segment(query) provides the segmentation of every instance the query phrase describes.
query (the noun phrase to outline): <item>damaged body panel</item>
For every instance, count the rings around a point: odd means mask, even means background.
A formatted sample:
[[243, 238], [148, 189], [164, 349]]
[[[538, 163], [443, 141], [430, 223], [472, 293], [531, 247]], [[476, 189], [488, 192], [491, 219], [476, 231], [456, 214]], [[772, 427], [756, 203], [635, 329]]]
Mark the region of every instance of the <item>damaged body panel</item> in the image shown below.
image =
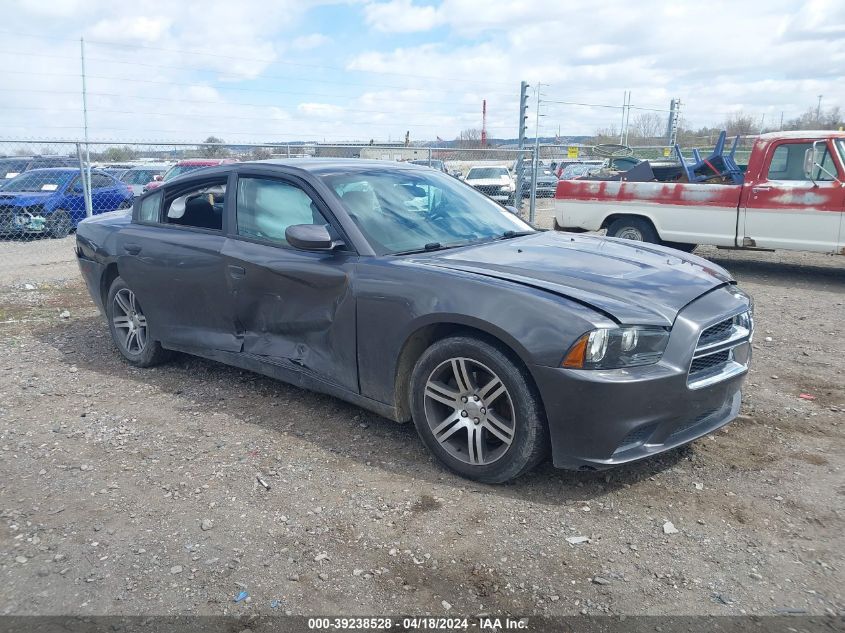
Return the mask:
[[[83, 221], [77, 236], [77, 259], [91, 295], [107, 317], [117, 347], [128, 361], [144, 367], [159, 362], [165, 350], [178, 350], [271, 376], [295, 385], [342, 398], [395, 420], [434, 425], [458, 424], [444, 436], [442, 461], [460, 473], [487, 481], [506, 481], [520, 466], [489, 476], [484, 455], [506, 465], [510, 442], [526, 441], [518, 424], [537, 424], [534, 442], [548, 442], [557, 466], [603, 468], [672, 448], [728, 423], [736, 414], [750, 353], [751, 303], [724, 270], [703, 259], [660, 246], [634, 244], [621, 240], [537, 231], [464, 183], [429, 169], [358, 159], [233, 164], [178, 178], [138, 198], [132, 213]], [[692, 381], [691, 364], [704, 332], [716, 326], [731, 335], [715, 341], [721, 356]], [[593, 342], [589, 358], [579, 341], [596, 334], [616, 340], [599, 355]], [[444, 362], [429, 360], [442, 345], [471, 346]], [[632, 442], [628, 436], [645, 425], [655, 426], [651, 444]], [[533, 414], [518, 401], [518, 391], [537, 394]], [[577, 410], [560, 400], [590, 394]], [[613, 407], [620, 394], [637, 406]], [[467, 448], [454, 443], [466, 430]], [[592, 186], [617, 186], [621, 183], [583, 183]], [[600, 425], [588, 412], [595, 405]]]

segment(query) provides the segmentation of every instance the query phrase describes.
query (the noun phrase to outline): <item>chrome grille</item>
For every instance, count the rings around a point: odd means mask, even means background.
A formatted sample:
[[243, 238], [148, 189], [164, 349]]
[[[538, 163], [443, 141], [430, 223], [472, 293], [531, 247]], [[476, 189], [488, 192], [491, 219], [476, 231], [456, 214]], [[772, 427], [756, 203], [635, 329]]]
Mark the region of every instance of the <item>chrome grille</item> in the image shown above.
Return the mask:
[[690, 389], [702, 388], [731, 378], [746, 372], [750, 355], [750, 343], [753, 333], [753, 319], [750, 312], [743, 312], [709, 326], [702, 330], [689, 368], [687, 384]]
[[705, 329], [701, 334], [698, 345], [700, 346], [719, 342], [729, 338], [733, 327], [733, 316], [732, 318], [726, 319], [716, 324]]
[[506, 195], [506, 192], [502, 193], [501, 189], [503, 185], [477, 185], [479, 186], [474, 186], [478, 191], [484, 194], [489, 196], [496, 195]]

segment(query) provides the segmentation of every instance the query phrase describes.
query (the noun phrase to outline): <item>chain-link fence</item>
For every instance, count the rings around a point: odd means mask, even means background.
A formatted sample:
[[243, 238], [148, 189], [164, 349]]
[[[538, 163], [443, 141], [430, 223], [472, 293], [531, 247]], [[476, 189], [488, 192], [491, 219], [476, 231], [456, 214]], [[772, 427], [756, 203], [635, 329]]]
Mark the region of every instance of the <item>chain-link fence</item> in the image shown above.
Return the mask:
[[[678, 163], [673, 148], [658, 145], [629, 148], [589, 145], [540, 145], [535, 162], [533, 149], [438, 147], [412, 147], [400, 145], [290, 143], [286, 144], [143, 143], [25, 140], [0, 140], [0, 264], [6, 276], [28, 263], [38, 263], [59, 255], [72, 261], [72, 233], [84, 218], [131, 207], [134, 197], [177, 175], [219, 163], [267, 159], [346, 158], [411, 162], [426, 165], [460, 179], [507, 206], [513, 206], [522, 217], [540, 226], [551, 226], [553, 202], [558, 179], [582, 177], [602, 169], [624, 170], [637, 161]], [[746, 161], [754, 138], [743, 138], [737, 150], [737, 162]], [[692, 148], [685, 148], [684, 156], [689, 157]]]
[[330, 145], [307, 143], [277, 144], [91, 143], [24, 139], [0, 141], [0, 283], [11, 279], [26, 280], [26, 268], [48, 261], [73, 261], [73, 233], [80, 222], [87, 217], [130, 208], [134, 198], [176, 176], [208, 166], [229, 162], [271, 159], [345, 158], [411, 162], [427, 166], [463, 180], [504, 205], [516, 207], [525, 219], [535, 218], [531, 184], [535, 182], [549, 200], [554, 188], [532, 178], [533, 150], [481, 149], [450, 147], [417, 147], [359, 144]]

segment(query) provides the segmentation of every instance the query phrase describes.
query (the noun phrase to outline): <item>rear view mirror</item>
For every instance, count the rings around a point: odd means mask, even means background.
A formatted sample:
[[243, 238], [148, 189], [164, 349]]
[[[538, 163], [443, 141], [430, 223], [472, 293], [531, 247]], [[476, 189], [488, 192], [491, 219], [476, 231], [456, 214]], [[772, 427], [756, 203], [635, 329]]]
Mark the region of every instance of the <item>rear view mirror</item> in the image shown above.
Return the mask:
[[337, 240], [332, 237], [326, 225], [304, 224], [288, 226], [285, 231], [285, 239], [291, 246], [300, 250], [311, 251], [331, 251], [343, 245], [342, 240]]

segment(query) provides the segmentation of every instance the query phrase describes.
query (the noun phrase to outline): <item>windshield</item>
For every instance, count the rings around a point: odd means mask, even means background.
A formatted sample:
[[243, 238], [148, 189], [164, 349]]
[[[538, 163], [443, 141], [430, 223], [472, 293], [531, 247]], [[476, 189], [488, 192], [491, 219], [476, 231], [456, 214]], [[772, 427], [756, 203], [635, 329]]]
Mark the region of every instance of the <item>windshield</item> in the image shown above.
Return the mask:
[[441, 172], [378, 168], [366, 171], [323, 175], [323, 179], [338, 195], [351, 217], [376, 252], [381, 255], [410, 251], [455, 246], [503, 237], [508, 232], [533, 232], [531, 226], [471, 187]]
[[8, 161], [0, 161], [0, 179], [11, 179], [18, 175], [24, 171], [29, 161], [27, 160], [12, 160]]
[[508, 175], [508, 170], [505, 168], [471, 168], [467, 176], [467, 179], [496, 179]]
[[170, 168], [164, 175], [163, 180], [168, 181], [176, 177], [208, 166], [209, 165], [177, 165]]
[[154, 176], [164, 174], [164, 169], [132, 169], [122, 174], [120, 178], [121, 181], [127, 184], [134, 185], [143, 185], [148, 183], [153, 180]]
[[38, 171], [30, 171], [7, 181], [2, 187], [3, 192], [50, 192], [59, 190], [66, 181], [68, 177], [66, 173], [46, 173]]

